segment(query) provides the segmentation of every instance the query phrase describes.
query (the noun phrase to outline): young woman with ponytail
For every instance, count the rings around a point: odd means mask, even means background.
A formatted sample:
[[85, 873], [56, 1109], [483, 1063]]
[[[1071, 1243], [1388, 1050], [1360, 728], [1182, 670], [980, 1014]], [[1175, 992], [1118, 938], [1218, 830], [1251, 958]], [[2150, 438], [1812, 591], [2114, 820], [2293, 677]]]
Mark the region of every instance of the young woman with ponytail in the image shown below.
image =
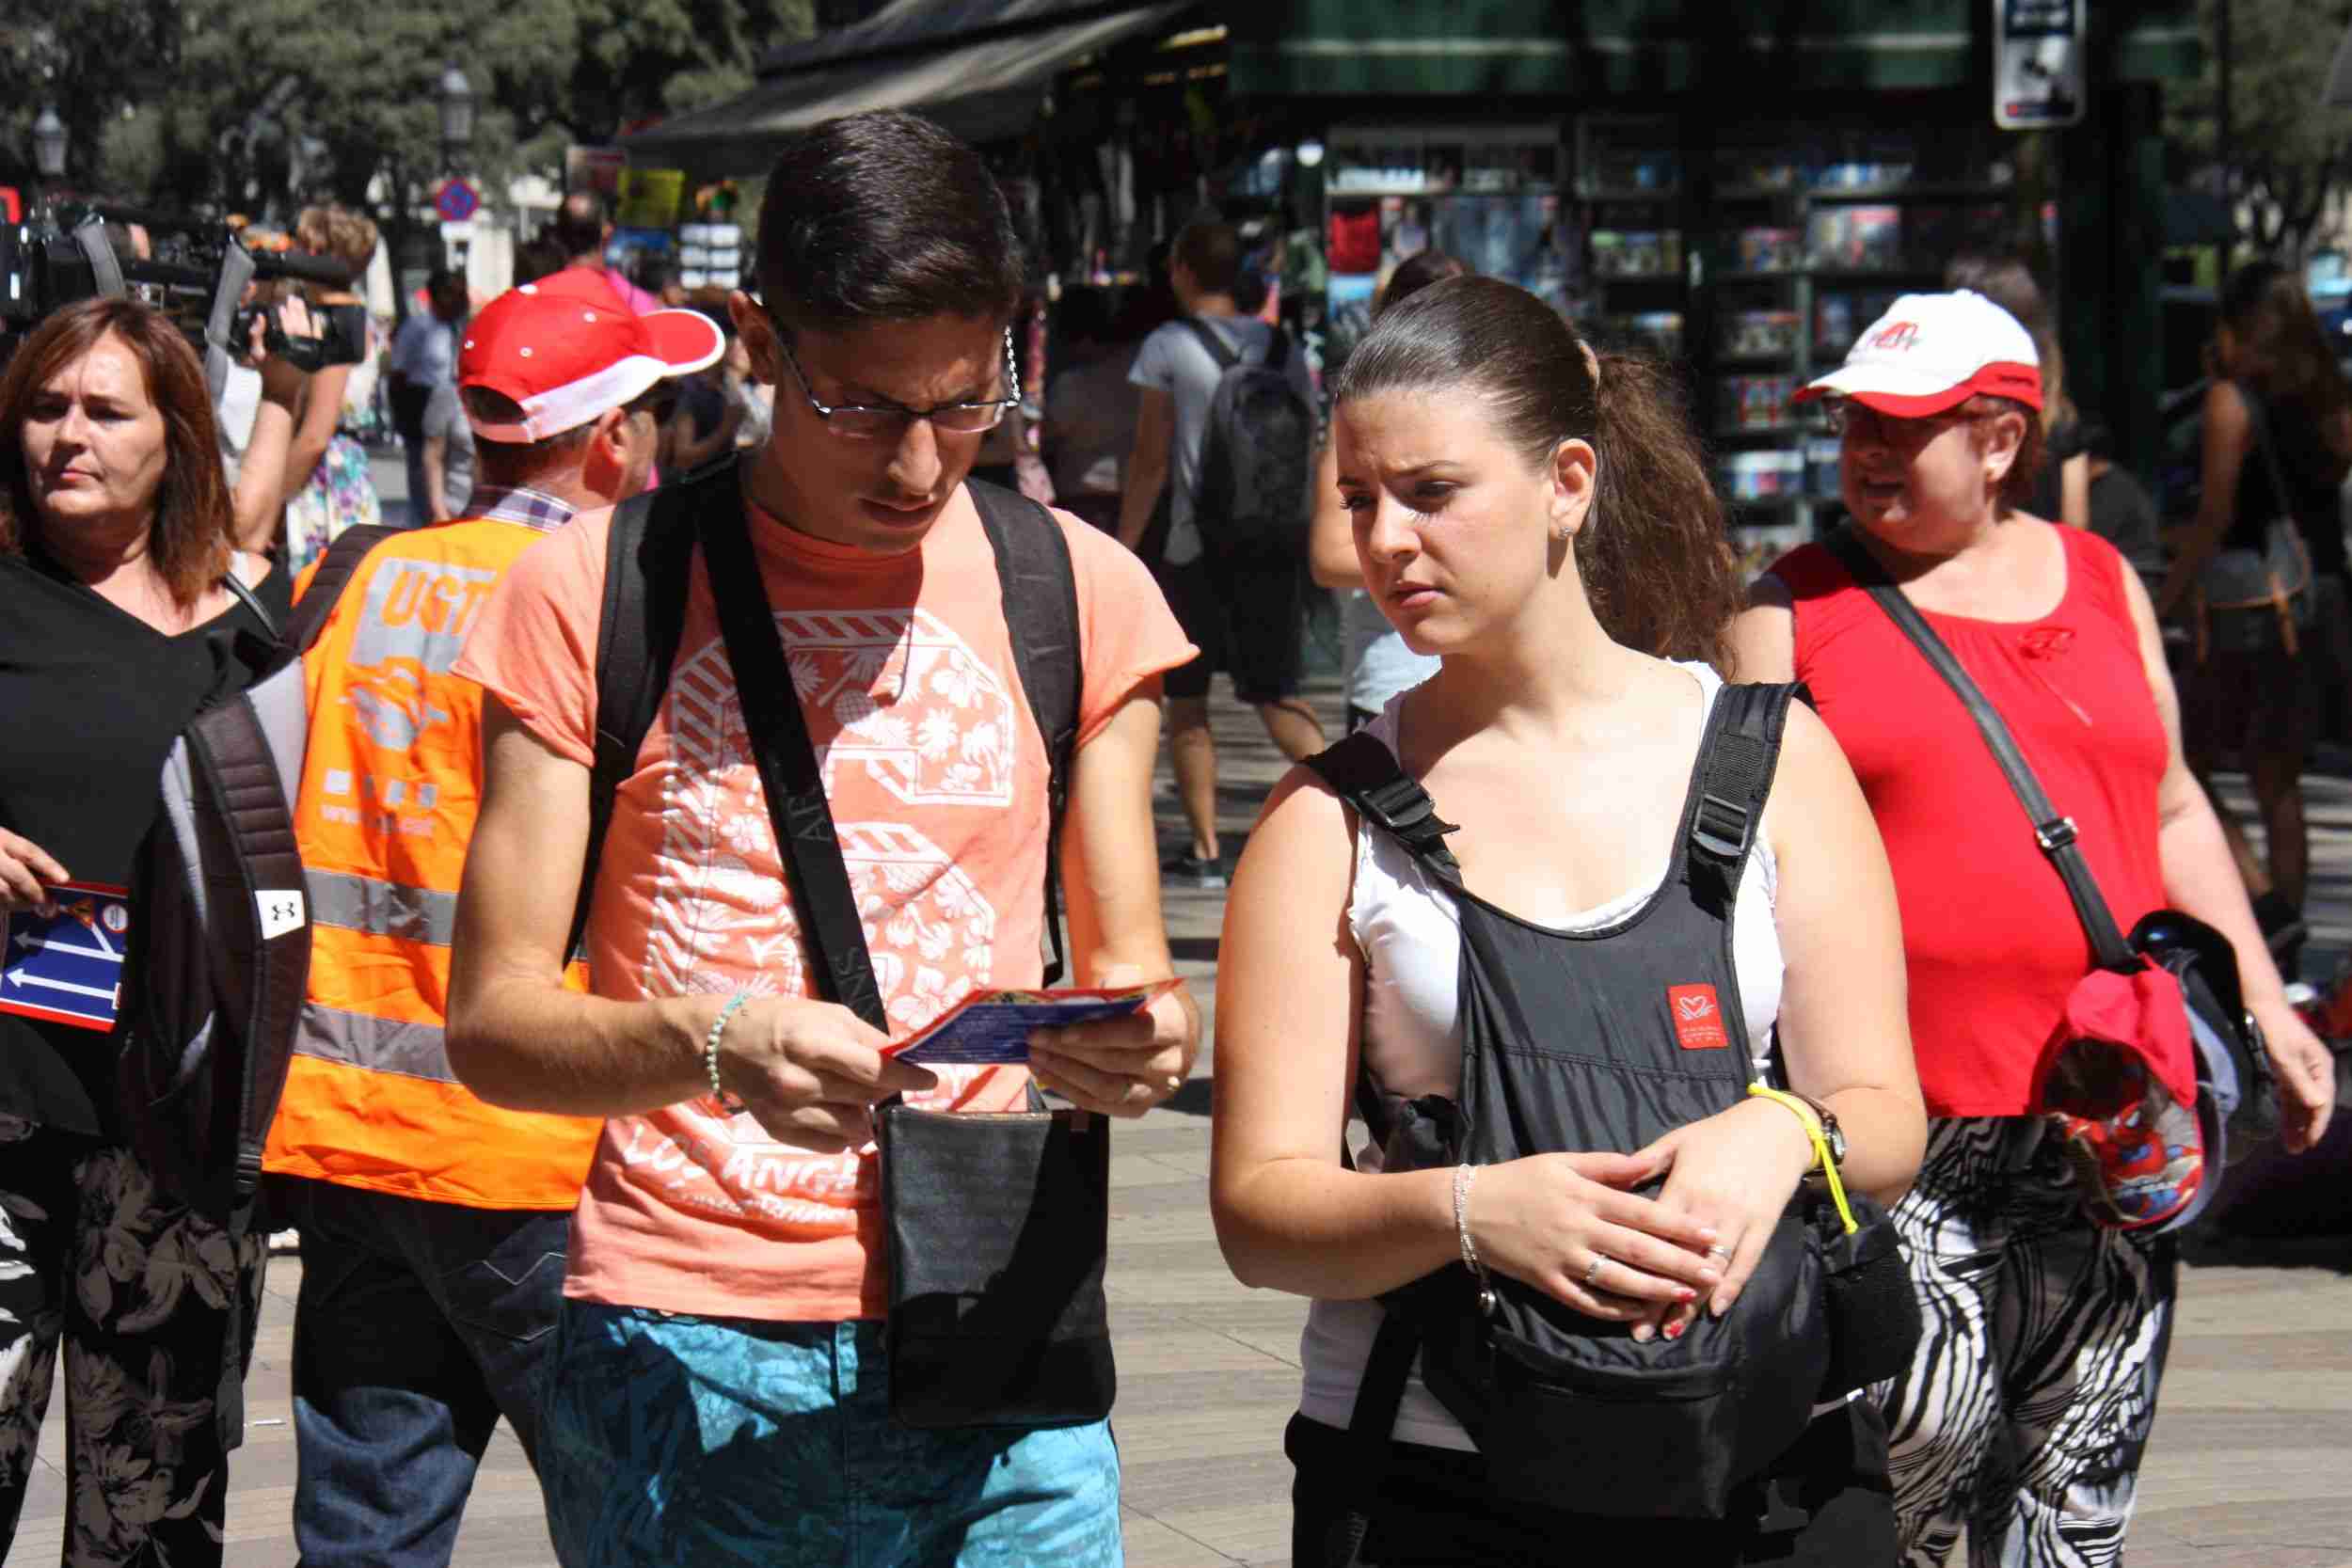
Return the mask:
[[[1243, 1281], [1314, 1298], [1302, 1347], [1305, 1389], [1285, 1445], [1295, 1465], [1294, 1556], [1299, 1563], [1554, 1563], [1645, 1544], [1677, 1564], [1890, 1562], [1884, 1430], [1867, 1401], [1832, 1402], [1723, 1517], [1607, 1518], [1499, 1496], [1471, 1436], [1417, 1375], [1408, 1382], [1375, 1475], [1347, 1433], [1389, 1292], [1471, 1259], [1643, 1348], [1731, 1307], [1816, 1154], [1806, 1119], [1761, 1098], [1686, 1124], [1633, 1153], [1567, 1148], [1477, 1167], [1384, 1169], [1382, 1146], [1342, 1152], [1359, 1088], [1417, 1104], [1461, 1096], [1470, 921], [1504, 922], [1567, 963], [1579, 944], [1623, 954], [1679, 920], [1686, 805], [1741, 587], [1706, 465], [1666, 373], [1641, 359], [1595, 354], [1538, 298], [1493, 278], [1437, 282], [1384, 311], [1346, 364], [1336, 393], [1335, 463], [1366, 585], [1413, 650], [1442, 660], [1434, 677], [1393, 699], [1369, 727], [1450, 824], [1459, 896], [1303, 768], [1277, 787], [1239, 864], [1221, 947], [1212, 1204], [1227, 1260]], [[1823, 726], [1797, 705], [1735, 899], [1713, 916], [1725, 1016], [1737, 1005], [1759, 1069], [1830, 1111], [1845, 1135], [1845, 1187], [1889, 1199], [1910, 1181], [1925, 1131], [1905, 1027], [1900, 945], [1885, 857], [1852, 774]], [[1608, 1013], [1618, 998], [1604, 971], [1590, 995], [1518, 1021], [1526, 1053], [1570, 1057], [1592, 1042], [1562, 1014]], [[1609, 1450], [1619, 1416], [1600, 1404], [1586, 1446], [1555, 1456], [1563, 1477]], [[1665, 1027], [1670, 998], [1644, 990], [1627, 1010]], [[1679, 1037], [1690, 1061], [1727, 1037], [1701, 1031]]]

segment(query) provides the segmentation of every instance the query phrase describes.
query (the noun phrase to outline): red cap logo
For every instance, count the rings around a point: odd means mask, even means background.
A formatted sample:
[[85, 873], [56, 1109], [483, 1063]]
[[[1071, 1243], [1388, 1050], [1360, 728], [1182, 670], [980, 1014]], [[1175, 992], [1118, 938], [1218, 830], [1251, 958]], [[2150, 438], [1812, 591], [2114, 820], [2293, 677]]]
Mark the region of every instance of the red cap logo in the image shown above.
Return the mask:
[[1879, 330], [1871, 340], [1871, 347], [1891, 351], [1907, 350], [1915, 344], [1919, 333], [1915, 322], [1902, 321], [1891, 323]]
[[1688, 1051], [1721, 1049], [1729, 1047], [1728, 1032], [1723, 1021], [1716, 988], [1708, 984], [1692, 984], [1668, 987], [1667, 1001], [1679, 1048]]

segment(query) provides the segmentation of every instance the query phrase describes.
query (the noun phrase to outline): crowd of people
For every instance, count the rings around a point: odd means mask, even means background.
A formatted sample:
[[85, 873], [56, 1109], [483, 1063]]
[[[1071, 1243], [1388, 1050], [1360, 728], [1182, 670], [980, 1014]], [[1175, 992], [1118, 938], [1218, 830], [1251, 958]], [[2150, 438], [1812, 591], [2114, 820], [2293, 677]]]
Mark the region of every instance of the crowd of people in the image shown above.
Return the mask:
[[[1942, 1563], [2077, 1565], [2120, 1556], [2176, 1304], [2178, 1236], [2103, 1215], [2090, 1189], [2138, 1176], [2145, 1138], [2102, 1143], [2045, 1095], [2047, 1061], [2088, 1028], [2137, 1054], [2117, 1125], [2180, 1107], [2180, 987], [2144, 972], [2134, 1022], [2079, 1016], [2095, 951], [1964, 706], [1884, 610], [1894, 593], [1945, 641], [2056, 800], [2118, 925], [2175, 908], [2221, 932], [2277, 1074], [2282, 1142], [2309, 1149], [2330, 1121], [2334, 1065], [2295, 1009], [2199, 768], [2242, 754], [2264, 807], [2269, 895], [2291, 911], [2307, 880], [2295, 791], [2344, 566], [2334, 493], [2352, 459], [2352, 401], [2275, 270], [2228, 289], [2206, 415], [2204, 507], [2153, 589], [2095, 522], [2089, 417], [2062, 406], [2047, 323], [1986, 273], [1900, 302], [1812, 388], [1839, 430], [1848, 531], [1742, 583], [1707, 462], [1663, 366], [1596, 348], [1546, 303], [1433, 252], [1399, 268], [1335, 382], [1286, 548], [1234, 544], [1212, 483], [1317, 395], [1299, 344], [1241, 306], [1238, 236], [1206, 218], [1173, 238], [1174, 320], [1137, 341], [1100, 295], [1072, 302], [1057, 382], [1026, 386], [1034, 301], [1010, 212], [978, 154], [922, 118], [877, 111], [787, 137], [760, 218], [757, 290], [694, 309], [610, 277], [594, 198], [568, 203], [540, 273], [478, 309], [443, 275], [385, 362], [418, 514], [329, 584], [320, 562], [373, 509], [343, 411], [370, 401], [366, 365], [305, 379], [257, 339], [227, 410], [176, 327], [131, 299], [57, 310], [0, 371], [0, 911], [50, 916], [75, 885], [126, 886], [172, 738], [268, 670], [294, 602], [333, 594], [301, 660], [309, 720], [294, 807], [312, 957], [264, 1166], [272, 1222], [298, 1229], [293, 1528], [306, 1564], [446, 1564], [483, 1450], [503, 1418], [535, 1468], [564, 1564], [1121, 1561], [1119, 1449], [1083, 1368], [990, 1328], [1009, 1294], [1084, 1304], [1078, 1165], [1041, 1180], [1012, 1265], [946, 1309], [895, 1290], [894, 1247], [947, 1248], [975, 1196], [884, 1182], [875, 1141], [924, 1111], [971, 1130], [1145, 1116], [1183, 1088], [1202, 1045], [1201, 1008], [1172, 976], [1161, 888], [1225, 885], [1206, 693], [1219, 668], [1291, 761], [1233, 869], [1219, 955], [1211, 1213], [1236, 1277], [1310, 1299], [1289, 1454], [1299, 1563], [1554, 1563], [1610, 1544], [1688, 1563]], [[12, 1537], [62, 1354], [73, 1564], [221, 1562], [228, 1458], [220, 1404], [245, 1372], [265, 1249], [156, 1177], [124, 1138], [104, 1036], [0, 1012], [0, 1536]], [[1135, 1004], [1029, 1034], [1015, 1060], [918, 1065], [897, 1047], [966, 998], [1039, 989], [1059, 901], [1070, 980]], [[1300, 696], [1299, 620], [1307, 573], [1350, 596], [1349, 737], [1333, 746]], [[1164, 862], [1152, 807], [1163, 727], [1189, 838]], [[2268, 610], [2228, 599], [2210, 563], [2240, 550], [2272, 569]], [[326, 253], [373, 250], [359, 219], [322, 209], [300, 231]], [[1065, 731], [1030, 660], [1042, 624], [1073, 694]], [[2201, 617], [2180, 688], [2162, 625], [2185, 605]], [[642, 729], [615, 698], [649, 679]]]

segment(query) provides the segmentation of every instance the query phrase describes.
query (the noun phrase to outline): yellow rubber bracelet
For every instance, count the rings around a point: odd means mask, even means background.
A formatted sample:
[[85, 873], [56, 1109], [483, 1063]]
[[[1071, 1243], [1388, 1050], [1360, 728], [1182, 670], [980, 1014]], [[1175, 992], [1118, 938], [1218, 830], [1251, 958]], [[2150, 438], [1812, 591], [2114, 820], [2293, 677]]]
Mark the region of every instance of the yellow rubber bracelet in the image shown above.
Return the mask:
[[1823, 1173], [1829, 1191], [1847, 1234], [1853, 1234], [1858, 1228], [1858, 1224], [1851, 1212], [1836, 1162], [1832, 1159], [1825, 1135], [1816, 1113], [1795, 1095], [1757, 1083], [1749, 1085], [1748, 1095], [1770, 1100], [1784, 1106], [1801, 1120], [1815, 1149], [1815, 1167]]

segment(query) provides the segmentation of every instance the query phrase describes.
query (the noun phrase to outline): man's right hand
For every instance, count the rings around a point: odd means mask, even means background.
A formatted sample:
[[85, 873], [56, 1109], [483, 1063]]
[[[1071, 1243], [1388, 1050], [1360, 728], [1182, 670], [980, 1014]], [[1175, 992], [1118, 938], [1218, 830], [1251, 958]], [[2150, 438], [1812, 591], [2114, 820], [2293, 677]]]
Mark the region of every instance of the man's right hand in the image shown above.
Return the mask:
[[727, 1024], [719, 1052], [720, 1080], [769, 1133], [793, 1146], [826, 1154], [861, 1147], [872, 1138], [872, 1106], [895, 1094], [924, 1091], [936, 1085], [935, 1074], [885, 1053], [889, 1038], [839, 1005], [800, 999], [755, 998]]

